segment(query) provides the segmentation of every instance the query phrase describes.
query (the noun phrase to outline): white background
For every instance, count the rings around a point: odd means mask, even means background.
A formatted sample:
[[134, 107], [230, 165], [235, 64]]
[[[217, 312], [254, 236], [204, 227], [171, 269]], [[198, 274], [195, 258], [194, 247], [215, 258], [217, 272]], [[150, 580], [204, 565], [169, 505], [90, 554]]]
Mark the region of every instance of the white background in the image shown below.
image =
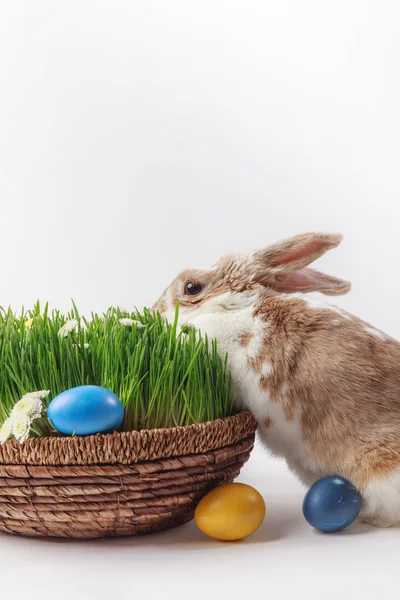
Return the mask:
[[[101, 311], [113, 303], [129, 307], [151, 304], [181, 267], [208, 265], [229, 251], [246, 251], [309, 229], [342, 232], [346, 237], [342, 247], [320, 261], [318, 267], [353, 281], [353, 292], [337, 302], [396, 337], [400, 337], [399, 299], [400, 135], [399, 3], [395, 0], [275, 0], [64, 0], [0, 0], [0, 305], [29, 306], [38, 298], [66, 310], [72, 296], [83, 312]], [[135, 591], [173, 598], [257, 595], [306, 598], [397, 597], [399, 532], [356, 527], [338, 536], [318, 536], [301, 520], [302, 489], [282, 466], [255, 451], [242, 477], [263, 492], [270, 510], [263, 529], [245, 543], [227, 546], [205, 540], [193, 525], [156, 537], [96, 544], [65, 544], [0, 537], [1, 589], [41, 597], [134, 597]]]

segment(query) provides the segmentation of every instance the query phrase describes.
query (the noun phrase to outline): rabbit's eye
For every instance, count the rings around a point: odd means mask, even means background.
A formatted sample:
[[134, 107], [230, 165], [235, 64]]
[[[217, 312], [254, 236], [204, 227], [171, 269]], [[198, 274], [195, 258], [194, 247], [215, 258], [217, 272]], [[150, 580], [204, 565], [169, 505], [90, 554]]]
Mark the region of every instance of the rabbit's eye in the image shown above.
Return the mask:
[[200, 283], [188, 281], [185, 285], [184, 290], [185, 294], [192, 296], [194, 296], [200, 293], [202, 289], [202, 285]]

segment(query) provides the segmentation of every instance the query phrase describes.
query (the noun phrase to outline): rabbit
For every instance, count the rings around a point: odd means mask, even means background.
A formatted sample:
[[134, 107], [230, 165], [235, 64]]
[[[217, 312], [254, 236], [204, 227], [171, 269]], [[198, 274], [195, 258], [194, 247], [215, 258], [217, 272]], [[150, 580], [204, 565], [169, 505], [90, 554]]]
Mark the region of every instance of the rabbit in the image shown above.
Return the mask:
[[400, 343], [362, 320], [339, 308], [308, 296], [309, 291], [333, 296], [347, 293], [351, 287], [349, 282], [309, 268], [309, 264], [342, 242], [341, 234], [308, 233], [296, 236], [247, 255], [235, 254], [224, 257], [210, 269], [184, 270], [164, 292], [153, 308], [168, 320], [173, 320], [176, 306], [179, 301], [179, 323], [189, 323], [210, 338], [216, 338], [220, 354], [227, 354], [233, 382], [235, 409], [249, 409], [257, 419], [260, 438], [273, 455], [283, 457], [290, 468], [307, 487], [326, 475], [341, 475], [357, 487], [363, 498], [360, 519], [377, 526], [400, 525]]

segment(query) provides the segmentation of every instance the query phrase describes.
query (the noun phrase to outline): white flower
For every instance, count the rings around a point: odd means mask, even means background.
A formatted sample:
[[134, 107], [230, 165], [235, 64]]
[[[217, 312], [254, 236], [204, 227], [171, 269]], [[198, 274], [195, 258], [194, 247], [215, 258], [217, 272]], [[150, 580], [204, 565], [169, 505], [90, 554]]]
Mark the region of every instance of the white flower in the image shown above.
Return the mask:
[[[89, 343], [84, 343], [83, 346], [84, 349], [88, 349], [89, 347]], [[80, 344], [73, 344], [74, 347], [79, 347], [77, 348], [81, 347]]]
[[4, 444], [12, 434], [13, 426], [13, 420], [9, 417], [3, 424], [0, 430], [0, 444]]
[[41, 416], [43, 408], [42, 400], [47, 397], [50, 392], [49, 390], [42, 390], [26, 393], [14, 406], [9, 417], [3, 424], [0, 430], [0, 443], [4, 443], [12, 434], [21, 443], [25, 441], [29, 435], [30, 429], [33, 421]]
[[32, 420], [40, 417], [42, 413], [42, 399], [46, 397], [50, 393], [49, 390], [43, 390], [25, 394], [21, 399], [21, 400], [16, 403], [11, 412], [11, 416], [22, 414], [26, 415]]
[[60, 328], [58, 332], [58, 336], [63, 338], [68, 337], [68, 335], [74, 331], [78, 326], [78, 321], [75, 319], [70, 319]]
[[121, 318], [120, 320], [119, 318], [119, 323], [124, 326], [127, 327], [132, 327], [134, 323], [134, 322], [132, 319], [128, 318]]
[[21, 413], [20, 414], [16, 414], [11, 417], [12, 427], [12, 433], [17, 440], [21, 443], [25, 442], [29, 435], [32, 420], [27, 414]]
[[143, 328], [144, 328], [144, 325], [139, 321], [135, 319], [127, 318], [123, 318], [119, 319], [119, 321], [120, 324], [126, 327], [132, 327], [134, 324], [138, 329]]

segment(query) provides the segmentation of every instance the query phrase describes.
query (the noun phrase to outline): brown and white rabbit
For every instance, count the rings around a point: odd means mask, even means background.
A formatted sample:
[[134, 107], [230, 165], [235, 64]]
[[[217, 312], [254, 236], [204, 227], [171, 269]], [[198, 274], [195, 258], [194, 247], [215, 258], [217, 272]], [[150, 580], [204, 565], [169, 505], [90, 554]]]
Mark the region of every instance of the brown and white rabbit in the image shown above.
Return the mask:
[[284, 457], [288, 465], [307, 486], [328, 474], [338, 474], [350, 480], [363, 494], [363, 507], [361, 516], [365, 521], [382, 526], [400, 524], [400, 344], [372, 326], [338, 308], [311, 298], [304, 293], [314, 291], [330, 295], [344, 294], [350, 290], [350, 283], [305, 267], [329, 250], [339, 245], [342, 235], [311, 233], [297, 236], [248, 255], [231, 255], [223, 258], [210, 270], [187, 270], [181, 273], [165, 291], [153, 308], [172, 321], [176, 304], [180, 304], [180, 322], [191, 324], [210, 337], [217, 339], [219, 351], [228, 355], [235, 391], [236, 408], [248, 408], [258, 420], [260, 437], [273, 454]]

